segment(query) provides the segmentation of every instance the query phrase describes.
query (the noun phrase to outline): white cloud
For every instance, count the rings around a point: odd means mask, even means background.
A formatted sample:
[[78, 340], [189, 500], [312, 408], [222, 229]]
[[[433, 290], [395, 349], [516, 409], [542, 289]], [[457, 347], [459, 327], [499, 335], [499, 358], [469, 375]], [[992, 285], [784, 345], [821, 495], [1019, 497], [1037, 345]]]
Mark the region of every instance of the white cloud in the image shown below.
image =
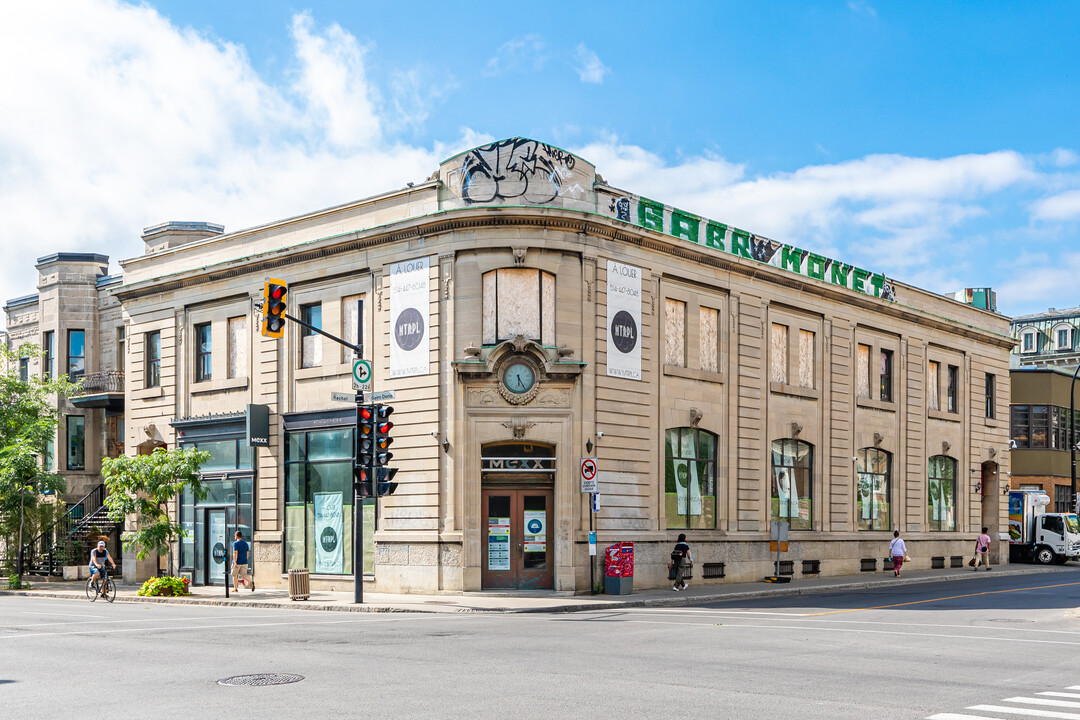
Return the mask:
[[529, 34], [522, 37], [512, 39], [503, 44], [486, 64], [484, 74], [490, 76], [501, 75], [514, 72], [523, 72], [538, 71], [542, 69], [547, 60], [546, 44], [540, 36], [535, 34]]
[[1066, 191], [1040, 200], [1032, 204], [1031, 209], [1032, 217], [1037, 220], [1050, 221], [1066, 221], [1080, 218], [1080, 189]]
[[605, 75], [610, 73], [610, 69], [603, 64], [596, 53], [588, 48], [582, 43], [577, 46], [574, 53], [574, 68], [578, 72], [580, 81], [584, 83], [601, 84]]
[[852, 0], [847, 3], [848, 9], [857, 14], [864, 14], [876, 18], [877, 14], [876, 9], [863, 0]]

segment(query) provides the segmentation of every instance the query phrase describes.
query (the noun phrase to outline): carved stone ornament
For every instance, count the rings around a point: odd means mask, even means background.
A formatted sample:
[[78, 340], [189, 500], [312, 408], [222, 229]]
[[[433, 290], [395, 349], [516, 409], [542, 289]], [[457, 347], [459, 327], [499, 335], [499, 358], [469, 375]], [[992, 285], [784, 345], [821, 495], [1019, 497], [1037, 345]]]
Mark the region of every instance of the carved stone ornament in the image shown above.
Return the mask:
[[513, 251], [515, 266], [524, 267], [527, 252], [527, 248], [515, 247]]
[[884, 439], [884, 435], [879, 432], [874, 432], [874, 446], [880, 446]]
[[520, 418], [512, 420], [508, 420], [501, 423], [504, 427], [511, 429], [513, 434], [513, 439], [523, 439], [527, 429], [536, 426], [535, 422]]
[[988, 455], [991, 459], [995, 457], [997, 453], [997, 452], [996, 448], [992, 447], [991, 446], [988, 450]]
[[799, 422], [791, 421], [791, 437], [796, 438], [802, 432], [803, 427]]
[[949, 450], [951, 447], [950, 443], [947, 441], [942, 441], [942, 454], [948, 454]]
[[691, 408], [689, 412], [690, 416], [690, 424], [692, 428], [697, 428], [700, 422], [703, 417], [703, 412], [696, 408]]

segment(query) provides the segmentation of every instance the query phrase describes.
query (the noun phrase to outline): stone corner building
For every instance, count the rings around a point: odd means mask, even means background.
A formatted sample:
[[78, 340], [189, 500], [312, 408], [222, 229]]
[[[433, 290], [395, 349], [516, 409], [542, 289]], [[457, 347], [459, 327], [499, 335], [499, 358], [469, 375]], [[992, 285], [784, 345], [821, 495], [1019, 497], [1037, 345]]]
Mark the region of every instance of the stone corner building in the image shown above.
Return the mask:
[[[752, 580], [772, 572], [770, 520], [790, 522], [790, 544], [782, 571], [844, 575], [885, 554], [894, 528], [904, 533], [918, 566], [966, 553], [980, 527], [1003, 524], [1002, 484], [1007, 456], [1008, 361], [1011, 343], [1007, 318], [610, 187], [583, 158], [535, 141], [514, 137], [445, 160], [431, 179], [387, 194], [230, 234], [206, 223], [169, 223], [146, 230], [147, 253], [123, 263], [123, 285], [116, 290], [128, 329], [127, 450], [193, 444], [214, 454], [203, 473], [213, 487], [208, 499], [179, 498], [176, 509], [189, 532], [175, 559], [197, 584], [223, 581], [222, 550], [236, 527], [253, 540], [255, 581], [262, 587], [284, 584], [288, 568], [309, 568], [315, 585], [348, 587], [353, 569], [352, 438], [355, 410], [330, 400], [331, 391], [350, 392], [351, 352], [290, 322], [282, 341], [261, 337], [256, 304], [267, 276], [289, 282], [289, 313], [353, 342], [361, 324], [366, 357], [374, 363], [374, 389], [395, 391], [393, 465], [399, 468], [397, 494], [365, 503], [364, 570], [377, 591], [430, 593], [507, 587], [587, 592], [590, 586], [589, 528], [597, 529], [596, 579], [602, 578], [602, 550], [614, 541], [635, 541], [637, 587], [662, 587], [671, 543], [684, 530], [696, 554], [695, 581]], [[269, 448], [248, 447], [243, 418], [248, 403], [270, 407]], [[580, 459], [594, 455], [598, 463], [599, 508], [590, 519], [590, 497], [581, 493]]]

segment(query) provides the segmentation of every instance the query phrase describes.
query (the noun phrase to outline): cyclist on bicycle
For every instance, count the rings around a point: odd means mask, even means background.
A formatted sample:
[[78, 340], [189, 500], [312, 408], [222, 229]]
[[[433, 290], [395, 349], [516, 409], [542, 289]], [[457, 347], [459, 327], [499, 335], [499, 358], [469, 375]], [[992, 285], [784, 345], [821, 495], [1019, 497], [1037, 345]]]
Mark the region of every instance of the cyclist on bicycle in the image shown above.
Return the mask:
[[[105, 569], [106, 562], [115, 570], [116, 566], [107, 549], [105, 541], [102, 540], [97, 543], [96, 549], [92, 550], [90, 556], [90, 564], [91, 582], [95, 579], [94, 576], [99, 573], [103, 580], [106, 576]], [[107, 583], [102, 582], [100, 594], [105, 595]]]

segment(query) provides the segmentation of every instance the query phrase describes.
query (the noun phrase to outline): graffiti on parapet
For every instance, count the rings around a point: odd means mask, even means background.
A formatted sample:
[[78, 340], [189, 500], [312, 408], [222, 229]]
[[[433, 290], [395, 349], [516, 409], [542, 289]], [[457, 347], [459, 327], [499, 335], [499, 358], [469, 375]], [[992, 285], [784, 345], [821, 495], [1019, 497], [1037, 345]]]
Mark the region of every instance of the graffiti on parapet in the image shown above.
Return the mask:
[[523, 138], [513, 138], [478, 147], [464, 154], [459, 167], [451, 171], [448, 178], [448, 186], [467, 203], [509, 202], [531, 204], [542, 204], [551, 202], [557, 198], [581, 198], [590, 181], [581, 170], [575, 171], [576, 158], [564, 150]]

